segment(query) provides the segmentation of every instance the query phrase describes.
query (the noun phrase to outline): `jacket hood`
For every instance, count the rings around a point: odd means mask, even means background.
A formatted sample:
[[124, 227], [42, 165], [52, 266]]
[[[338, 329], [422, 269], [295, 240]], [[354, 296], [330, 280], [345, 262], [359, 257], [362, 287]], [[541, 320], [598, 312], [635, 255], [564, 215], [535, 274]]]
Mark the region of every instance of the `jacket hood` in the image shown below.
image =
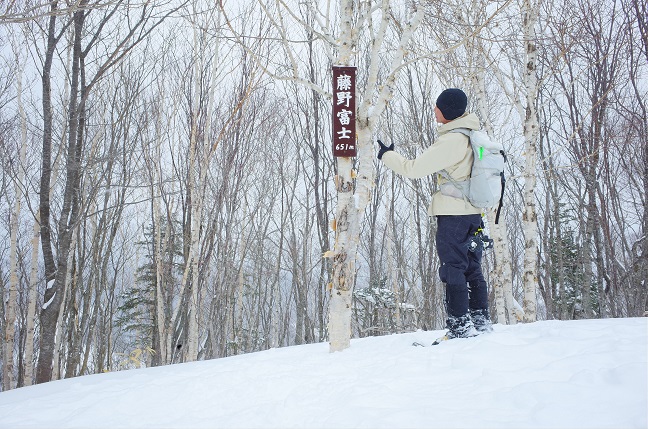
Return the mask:
[[454, 120], [440, 126], [438, 129], [439, 134], [443, 134], [457, 128], [467, 128], [473, 130], [480, 130], [480, 123], [479, 119], [476, 114], [472, 113], [468, 113]]

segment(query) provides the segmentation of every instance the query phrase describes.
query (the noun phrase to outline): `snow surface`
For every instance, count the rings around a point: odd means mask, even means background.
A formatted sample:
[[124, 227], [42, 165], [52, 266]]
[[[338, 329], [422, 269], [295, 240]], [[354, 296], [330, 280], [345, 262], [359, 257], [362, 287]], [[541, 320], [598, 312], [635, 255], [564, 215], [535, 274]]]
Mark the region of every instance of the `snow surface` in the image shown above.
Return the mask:
[[350, 349], [331, 354], [326, 343], [290, 347], [208, 361], [79, 377], [0, 393], [0, 428], [44, 427], [49, 428], [488, 428], [648, 428], [648, 318], [568, 321], [548, 321], [512, 326], [496, 325], [493, 333], [469, 339], [452, 340], [433, 347], [412, 347], [412, 341], [430, 343], [444, 331], [421, 332], [353, 340]]

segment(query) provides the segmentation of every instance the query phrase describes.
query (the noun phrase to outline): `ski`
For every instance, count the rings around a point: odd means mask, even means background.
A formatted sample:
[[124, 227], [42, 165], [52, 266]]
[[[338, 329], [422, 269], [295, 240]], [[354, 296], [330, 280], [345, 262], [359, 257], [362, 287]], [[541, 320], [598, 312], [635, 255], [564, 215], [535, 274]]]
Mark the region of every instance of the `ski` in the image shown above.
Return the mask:
[[[435, 346], [454, 338], [471, 338], [487, 333], [493, 332], [493, 328], [490, 324], [480, 331], [475, 330], [473, 335], [466, 337], [449, 337], [449, 331], [441, 337], [436, 339], [430, 346]], [[423, 347], [428, 347], [427, 345], [417, 341], [412, 343], [412, 346]]]
[[439, 338], [432, 343], [433, 347], [434, 345], [438, 345], [442, 342], [446, 341], [450, 339], [447, 334], [442, 337]]
[[[439, 345], [441, 342], [449, 340], [449, 339], [446, 334], [444, 336], [439, 338], [436, 340], [431, 344], [429, 345], [432, 346]], [[418, 342], [415, 341], [412, 345], [412, 346], [421, 347], [428, 347], [428, 346], [422, 343]]]

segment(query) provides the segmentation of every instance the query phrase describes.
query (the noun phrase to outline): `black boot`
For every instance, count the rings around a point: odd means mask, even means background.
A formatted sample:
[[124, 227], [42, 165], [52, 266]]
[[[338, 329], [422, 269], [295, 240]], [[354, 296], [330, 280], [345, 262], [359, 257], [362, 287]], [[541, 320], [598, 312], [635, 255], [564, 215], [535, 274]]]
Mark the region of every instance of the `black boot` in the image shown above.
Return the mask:
[[480, 333], [488, 333], [493, 331], [492, 323], [490, 319], [488, 309], [484, 309], [474, 310], [470, 309], [470, 316], [474, 325], [475, 329]]
[[447, 322], [448, 333], [446, 335], [448, 339], [459, 338], [466, 338], [475, 336], [480, 333], [475, 329], [473, 322], [468, 314], [461, 316], [457, 317], [449, 315], [446, 322]]

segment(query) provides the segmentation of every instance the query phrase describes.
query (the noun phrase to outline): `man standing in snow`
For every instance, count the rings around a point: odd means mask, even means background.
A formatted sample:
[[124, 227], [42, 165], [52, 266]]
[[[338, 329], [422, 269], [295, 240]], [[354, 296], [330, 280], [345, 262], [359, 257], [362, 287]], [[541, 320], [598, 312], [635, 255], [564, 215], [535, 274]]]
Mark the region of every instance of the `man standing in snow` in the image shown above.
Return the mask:
[[461, 133], [452, 131], [459, 128], [478, 130], [481, 126], [475, 113], [466, 113], [467, 96], [461, 89], [451, 88], [443, 91], [436, 100], [435, 115], [439, 125], [438, 132], [439, 136], [435, 143], [413, 160], [407, 159], [394, 151], [394, 144], [386, 146], [379, 140], [378, 158], [389, 168], [400, 175], [414, 179], [445, 171], [450, 177], [439, 175], [438, 182], [441, 190], [433, 194], [428, 210], [428, 216], [437, 216], [436, 248], [441, 263], [439, 275], [446, 288], [447, 339], [469, 337], [493, 330], [489, 316], [487, 284], [481, 269], [482, 248], [480, 240], [478, 247], [471, 246], [482, 227], [481, 209], [475, 207], [454, 188], [453, 183], [459, 183], [469, 178], [473, 161], [473, 153], [468, 137]]

